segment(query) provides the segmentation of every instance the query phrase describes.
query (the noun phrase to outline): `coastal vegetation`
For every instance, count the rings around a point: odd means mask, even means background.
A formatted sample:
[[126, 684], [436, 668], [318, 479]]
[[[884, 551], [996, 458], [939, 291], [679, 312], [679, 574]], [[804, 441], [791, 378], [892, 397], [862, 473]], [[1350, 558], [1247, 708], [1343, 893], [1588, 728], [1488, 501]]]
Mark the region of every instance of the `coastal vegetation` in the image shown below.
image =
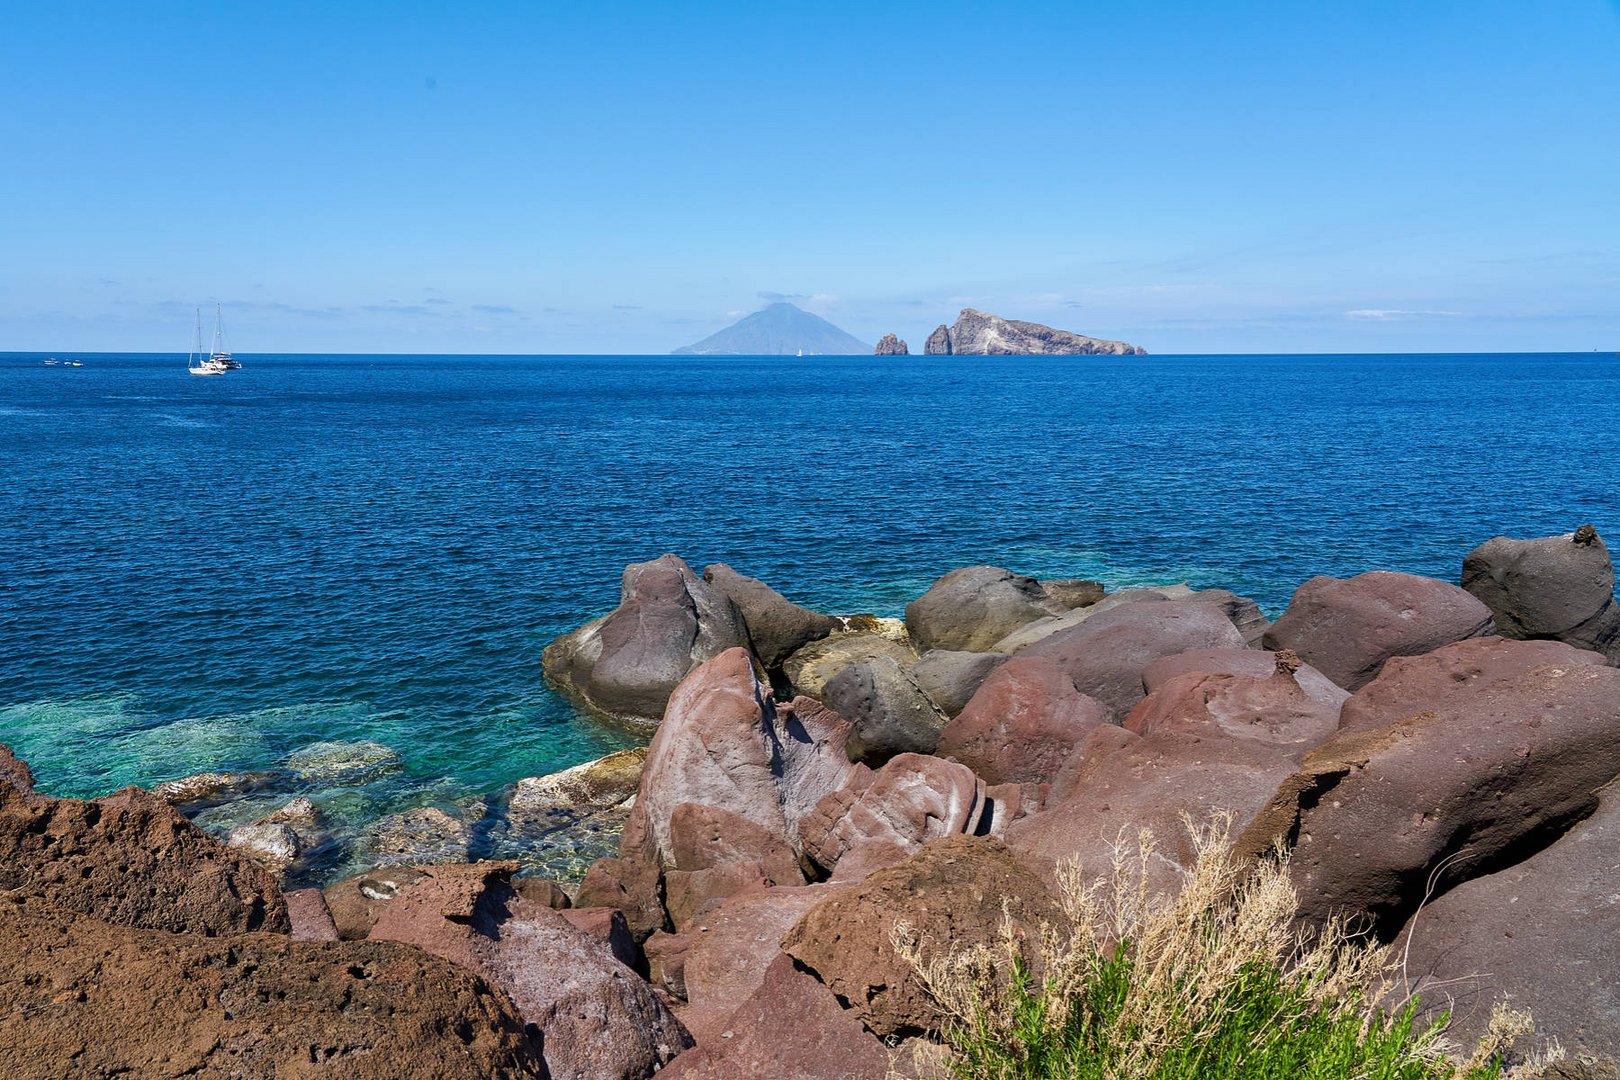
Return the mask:
[[[1252, 863], [1231, 854], [1229, 814], [1187, 824], [1197, 859], [1174, 899], [1154, 898], [1148, 866], [1156, 856], [1154, 837], [1146, 831], [1119, 845], [1106, 877], [1092, 880], [1077, 861], [1060, 868], [1058, 893], [1066, 920], [1043, 935], [1032, 957], [1010, 931], [993, 945], [930, 951], [903, 926], [896, 928], [897, 943], [947, 1017], [939, 1033], [949, 1052], [942, 1071], [963, 1080], [1282, 1080], [1493, 1080], [1502, 1073], [1502, 1054], [1512, 1040], [1534, 1031], [1529, 1014], [1499, 1006], [1485, 1033], [1463, 1060], [1444, 1036], [1449, 1014], [1422, 1011], [1417, 995], [1402, 995], [1398, 954], [1332, 921], [1317, 929], [1301, 926], [1286, 853]], [[1537, 1057], [1538, 1064], [1561, 1060], [1563, 1051], [1555, 1046]]]

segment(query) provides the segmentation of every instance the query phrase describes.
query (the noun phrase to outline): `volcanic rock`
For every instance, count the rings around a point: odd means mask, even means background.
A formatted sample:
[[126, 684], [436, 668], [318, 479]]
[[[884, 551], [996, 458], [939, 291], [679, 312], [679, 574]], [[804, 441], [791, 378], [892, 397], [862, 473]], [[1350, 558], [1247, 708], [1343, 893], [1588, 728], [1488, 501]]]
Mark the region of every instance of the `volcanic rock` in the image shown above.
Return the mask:
[[1338, 733], [1340, 710], [1338, 705], [1326, 705], [1305, 693], [1292, 670], [1298, 660], [1285, 653], [1277, 660], [1275, 671], [1266, 678], [1243, 675], [1190, 672], [1167, 680], [1134, 708], [1122, 726], [1145, 736], [1170, 731], [1201, 738], [1250, 740], [1275, 747], [1298, 759]]
[[6, 752], [0, 768], [0, 889], [11, 890], [44, 912], [79, 912], [116, 925], [211, 935], [263, 930], [286, 934], [291, 928], [276, 877], [207, 835], [161, 798], [135, 787], [92, 801], [52, 798], [33, 793], [26, 767]]
[[703, 578], [732, 600], [743, 618], [756, 655], [766, 669], [777, 669], [788, 656], [813, 641], [824, 638], [839, 628], [839, 620], [793, 603], [762, 581], [738, 573], [725, 564], [714, 564], [705, 568]]
[[1570, 535], [1524, 540], [1496, 537], [1471, 551], [1464, 559], [1461, 586], [1484, 602], [1491, 612], [1498, 632], [1507, 637], [1521, 639], [1549, 638], [1604, 652], [1612, 658], [1620, 658], [1620, 606], [1614, 598], [1615, 574], [1607, 546], [1589, 525]]
[[[1544, 847], [1598, 806], [1598, 791], [1620, 774], [1620, 670], [1589, 664], [1559, 664], [1453, 680], [1460, 656], [1478, 658], [1480, 645], [1465, 642], [1394, 665], [1362, 693], [1390, 703], [1399, 719], [1376, 728], [1354, 698], [1344, 707], [1355, 727], [1316, 749], [1281, 787], [1238, 846], [1245, 851], [1265, 850], [1279, 835], [1293, 843], [1292, 872], [1303, 918], [1318, 922], [1337, 912], [1368, 916], [1386, 936], [1398, 929], [1429, 893], [1437, 895], [1461, 881], [1499, 869]], [[1500, 647], [1535, 649], [1536, 643], [1501, 642]]]
[[291, 937], [298, 941], [335, 941], [341, 938], [320, 889], [306, 888], [290, 891], [284, 894], [291, 923]]
[[984, 783], [964, 765], [925, 755], [900, 754], [876, 771], [858, 765], [844, 786], [823, 798], [797, 826], [804, 852], [827, 872], [837, 870], [839, 880], [850, 880], [862, 872], [899, 861], [930, 840], [955, 835], [988, 832], [991, 824]]
[[369, 939], [408, 942], [478, 973], [511, 996], [524, 1020], [541, 1029], [545, 1064], [553, 1080], [643, 1080], [690, 1044], [690, 1038], [648, 985], [616, 959], [604, 945], [577, 929], [559, 911], [528, 903], [509, 885], [516, 863], [483, 863], [425, 868], [424, 877], [403, 889], [379, 916]]
[[814, 974], [871, 1030], [881, 1036], [937, 1030], [942, 1018], [908, 963], [894, 950], [893, 933], [898, 925], [923, 944], [925, 961], [933, 950], [1000, 945], [1004, 925], [1009, 925], [1028, 956], [1039, 939], [1042, 924], [1057, 926], [1063, 915], [1040, 878], [1021, 864], [1009, 848], [993, 838], [957, 836], [927, 844], [903, 862], [872, 874], [858, 885], [837, 892], [809, 910], [789, 932], [781, 947]]
[[906, 342], [892, 333], [888, 333], [877, 344], [874, 355], [909, 355], [909, 350]]
[[906, 607], [906, 628], [915, 647], [920, 651], [935, 649], [986, 651], [1011, 632], [1037, 619], [1058, 614], [1061, 609], [1051, 601], [1038, 581], [997, 567], [975, 566], [951, 571], [934, 583], [926, 593]]
[[981, 653], [946, 650], [930, 650], [917, 661], [910, 671], [918, 686], [948, 718], [959, 715], [992, 671], [1006, 661], [1006, 655], [998, 653]]
[[1219, 606], [1188, 601], [1130, 602], [1093, 616], [1069, 629], [1060, 631], [1022, 649], [1023, 658], [1044, 658], [1068, 675], [1079, 692], [1099, 701], [1108, 709], [1111, 722], [1119, 723], [1143, 695], [1142, 673], [1147, 664], [1159, 658], [1199, 648], [1242, 648], [1242, 637]]
[[286, 761], [287, 769], [299, 779], [358, 784], [396, 772], [403, 768], [403, 760], [397, 752], [379, 743], [363, 740], [350, 742], [329, 741], [312, 744], [290, 754]]
[[226, 837], [226, 846], [240, 851], [271, 871], [283, 871], [295, 863], [303, 852], [298, 836], [288, 824], [273, 822], [259, 822], [235, 827]]
[[[1239, 649], [1200, 649], [1161, 658], [1150, 663], [1142, 670], [1144, 687], [1149, 694], [1171, 679], [1188, 673], [1199, 672], [1267, 678], [1275, 671], [1277, 653], [1251, 648]], [[1301, 662], [1293, 674], [1300, 688], [1315, 701], [1337, 708], [1350, 698], [1350, 693], [1307, 664]]]
[[623, 912], [633, 939], [639, 942], [665, 926], [667, 919], [662, 900], [660, 868], [640, 858], [602, 858], [591, 864], [573, 897], [574, 904], [580, 907], [607, 907]]
[[893, 660], [902, 667], [908, 667], [916, 661], [916, 655], [910, 647], [886, 633], [861, 630], [836, 633], [807, 645], [796, 651], [783, 662], [782, 671], [797, 693], [818, 699], [823, 695], [825, 684], [846, 667], [884, 657]]
[[210, 937], [120, 926], [66, 913], [53, 902], [0, 895], [0, 1059], [0, 1074], [19, 1080], [123, 1076], [302, 1076], [317, 1073], [367, 1080], [459, 1080], [542, 1075], [539, 1040], [527, 1033], [510, 999], [470, 972], [407, 945], [367, 942], [305, 942], [263, 933]]
[[646, 748], [638, 747], [615, 752], [606, 756], [544, 776], [520, 779], [516, 785], [509, 803], [509, 813], [522, 816], [533, 816], [553, 811], [589, 813], [614, 807], [635, 795], [647, 754]]
[[1071, 609], [1091, 606], [1103, 600], [1106, 595], [1106, 588], [1103, 583], [1088, 579], [1062, 579], [1058, 580], [1042, 580], [1040, 584], [1050, 600], [1059, 607]]
[[1015, 783], [1050, 783], [1092, 727], [1110, 722], [1110, 712], [1104, 705], [1076, 689], [1073, 679], [1053, 662], [1039, 657], [1015, 656], [993, 671], [959, 716], [939, 735], [937, 754], [958, 760], [990, 784]]
[[468, 859], [471, 831], [468, 824], [435, 807], [414, 808], [386, 816], [368, 825], [357, 843], [363, 857], [375, 865], [410, 865], [441, 862], [458, 862]]
[[611, 614], [555, 639], [544, 651], [542, 662], [546, 676], [590, 710], [626, 721], [656, 723], [663, 714], [671, 692], [696, 666], [728, 649], [748, 645], [748, 632], [742, 615], [727, 594], [700, 579], [683, 560], [671, 553], [654, 560], [630, 565], [624, 570], [621, 603]]
[[845, 668], [824, 685], [822, 697], [824, 704], [849, 721], [853, 729], [846, 743], [847, 754], [854, 760], [877, 766], [899, 753], [932, 753], [948, 719], [904, 667], [890, 657], [881, 657]]
[[1266, 649], [1290, 649], [1342, 687], [1354, 691], [1372, 680], [1388, 657], [1420, 655], [1453, 642], [1494, 633], [1490, 610], [1472, 595], [1449, 583], [1409, 574], [1375, 571], [1345, 579], [1317, 576], [1297, 588], [1287, 609], [1262, 637]]
[[949, 326], [942, 324], [930, 333], [925, 343], [925, 355], [949, 355], [953, 352]]
[[994, 646], [993, 651], [1012, 655], [1026, 647], [1062, 631], [1072, 629], [1092, 618], [1122, 606], [1133, 603], [1185, 600], [1193, 596], [1193, 591], [1184, 584], [1124, 589], [1106, 596], [1094, 604], [1065, 611], [1058, 615], [1041, 618], [1029, 623], [1005, 637]]
[[927, 347], [929, 354], [982, 355], [1143, 355], [1145, 351], [1126, 342], [1093, 338], [1035, 323], [1007, 319], [972, 309], [963, 309], [954, 325], [948, 329], [942, 326], [930, 336]]
[[1492, 1004], [1504, 998], [1535, 1016], [1538, 1039], [1557, 1039], [1573, 1058], [1620, 1057], [1620, 984], [1612, 975], [1620, 969], [1620, 906], [1615, 903], [1614, 870], [1620, 863], [1620, 800], [1612, 788], [1602, 799], [1600, 809], [1550, 847], [1513, 866], [1461, 883], [1414, 914], [1395, 943], [1403, 952], [1406, 978], [1427, 1003], [1443, 1004], [1453, 1012], [1448, 1037], [1470, 1045], [1485, 1033]]
[[327, 885], [322, 891], [323, 900], [341, 940], [358, 940], [366, 937], [382, 911], [403, 887], [419, 879], [422, 872], [409, 867], [378, 867]]

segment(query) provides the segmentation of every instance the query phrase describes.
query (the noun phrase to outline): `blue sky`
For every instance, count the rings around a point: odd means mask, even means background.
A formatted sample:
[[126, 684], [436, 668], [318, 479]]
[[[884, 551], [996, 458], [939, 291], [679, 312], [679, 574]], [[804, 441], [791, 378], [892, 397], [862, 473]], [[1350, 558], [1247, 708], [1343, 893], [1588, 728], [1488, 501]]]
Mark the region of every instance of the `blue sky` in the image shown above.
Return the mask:
[[1620, 349], [1620, 7], [1602, 0], [1341, 2], [891, 3], [98, 3], [5, 1], [0, 33], [0, 350], [184, 350], [194, 305], [221, 301], [238, 351], [661, 352], [699, 338], [777, 296], [792, 298], [868, 341], [895, 330], [913, 344], [965, 305], [1140, 343], [1155, 352]]

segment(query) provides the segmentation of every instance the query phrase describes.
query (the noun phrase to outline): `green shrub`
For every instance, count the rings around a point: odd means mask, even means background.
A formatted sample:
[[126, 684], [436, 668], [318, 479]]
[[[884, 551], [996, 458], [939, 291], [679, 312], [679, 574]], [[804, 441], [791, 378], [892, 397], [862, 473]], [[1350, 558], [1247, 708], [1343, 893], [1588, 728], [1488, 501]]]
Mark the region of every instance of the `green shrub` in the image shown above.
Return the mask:
[[1047, 929], [1035, 956], [1022, 954], [1009, 924], [998, 949], [950, 950], [936, 956], [904, 926], [896, 929], [895, 941], [946, 1018], [939, 1035], [949, 1055], [933, 1071], [974, 1080], [1486, 1080], [1501, 1075], [1500, 1054], [1510, 1040], [1529, 1031], [1528, 1016], [1497, 1010], [1489, 1035], [1465, 1062], [1452, 1057], [1443, 1036], [1446, 1018], [1420, 1021], [1417, 999], [1392, 1000], [1396, 971], [1390, 951], [1353, 938], [1338, 924], [1313, 932], [1300, 929], [1285, 856], [1244, 867], [1230, 856], [1227, 818], [1192, 830], [1196, 859], [1173, 898], [1161, 897], [1149, 884], [1155, 854], [1151, 836], [1118, 846], [1109, 877], [1088, 882], [1077, 864], [1062, 869], [1060, 894], [1068, 926]]

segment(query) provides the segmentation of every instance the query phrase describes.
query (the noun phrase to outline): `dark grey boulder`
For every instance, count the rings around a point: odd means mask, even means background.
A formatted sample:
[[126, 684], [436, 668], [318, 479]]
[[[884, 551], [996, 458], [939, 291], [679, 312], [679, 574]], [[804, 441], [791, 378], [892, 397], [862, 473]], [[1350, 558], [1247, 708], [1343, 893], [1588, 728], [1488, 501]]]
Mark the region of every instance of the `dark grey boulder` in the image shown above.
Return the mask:
[[925, 654], [911, 668], [911, 675], [921, 689], [940, 709], [946, 716], [955, 717], [962, 711], [989, 675], [1009, 658], [1003, 653], [942, 650], [935, 649]]
[[939, 579], [924, 595], [906, 607], [906, 629], [918, 652], [940, 649], [968, 651], [985, 651], [1013, 631], [1035, 620], [1059, 614], [1062, 609], [1053, 603], [1037, 580], [997, 567], [975, 566], [951, 571]]
[[1514, 639], [1552, 639], [1603, 652], [1612, 658], [1620, 657], [1620, 607], [1614, 598], [1615, 576], [1608, 548], [1589, 524], [1572, 534], [1535, 539], [1496, 537], [1477, 547], [1464, 558], [1460, 584], [1489, 607], [1499, 634]]
[[1248, 645], [1258, 648], [1265, 633], [1271, 625], [1255, 601], [1223, 589], [1207, 589], [1194, 592], [1188, 599], [1195, 602], [1216, 604], [1221, 607]]
[[851, 724], [853, 729], [845, 746], [850, 759], [877, 766], [902, 753], [932, 754], [948, 718], [901, 665], [891, 658], [879, 657], [844, 668], [825, 684], [822, 701]]
[[1558, 1039], [1572, 1058], [1620, 1057], [1620, 906], [1615, 897], [1615, 867], [1620, 864], [1620, 796], [1605, 795], [1598, 811], [1548, 848], [1515, 865], [1462, 884], [1424, 907], [1409, 922], [1395, 943], [1405, 956], [1405, 976], [1426, 1003], [1449, 1008], [1453, 1014], [1448, 1036], [1469, 1046], [1485, 1033], [1493, 1004], [1504, 999], [1534, 1015], [1539, 1040]]
[[823, 638], [841, 627], [839, 620], [796, 604], [760, 580], [740, 574], [725, 564], [714, 564], [704, 568], [703, 579], [729, 597], [741, 614], [760, 662], [768, 669], [778, 668], [786, 657], [810, 642]]
[[1436, 579], [1401, 573], [1374, 571], [1343, 579], [1321, 576], [1306, 581], [1295, 592], [1286, 611], [1262, 636], [1266, 650], [1289, 649], [1341, 686], [1353, 692], [1373, 679], [1389, 657], [1422, 655], [1454, 642], [1495, 633], [1490, 611], [1483, 603], [1461, 588]]
[[655, 560], [629, 565], [624, 572], [621, 603], [611, 614], [555, 639], [544, 651], [542, 663], [545, 675], [589, 710], [630, 722], [655, 723], [661, 718], [671, 692], [692, 669], [729, 648], [748, 645], [748, 631], [743, 617], [729, 595], [700, 579], [680, 557], [668, 553]]

